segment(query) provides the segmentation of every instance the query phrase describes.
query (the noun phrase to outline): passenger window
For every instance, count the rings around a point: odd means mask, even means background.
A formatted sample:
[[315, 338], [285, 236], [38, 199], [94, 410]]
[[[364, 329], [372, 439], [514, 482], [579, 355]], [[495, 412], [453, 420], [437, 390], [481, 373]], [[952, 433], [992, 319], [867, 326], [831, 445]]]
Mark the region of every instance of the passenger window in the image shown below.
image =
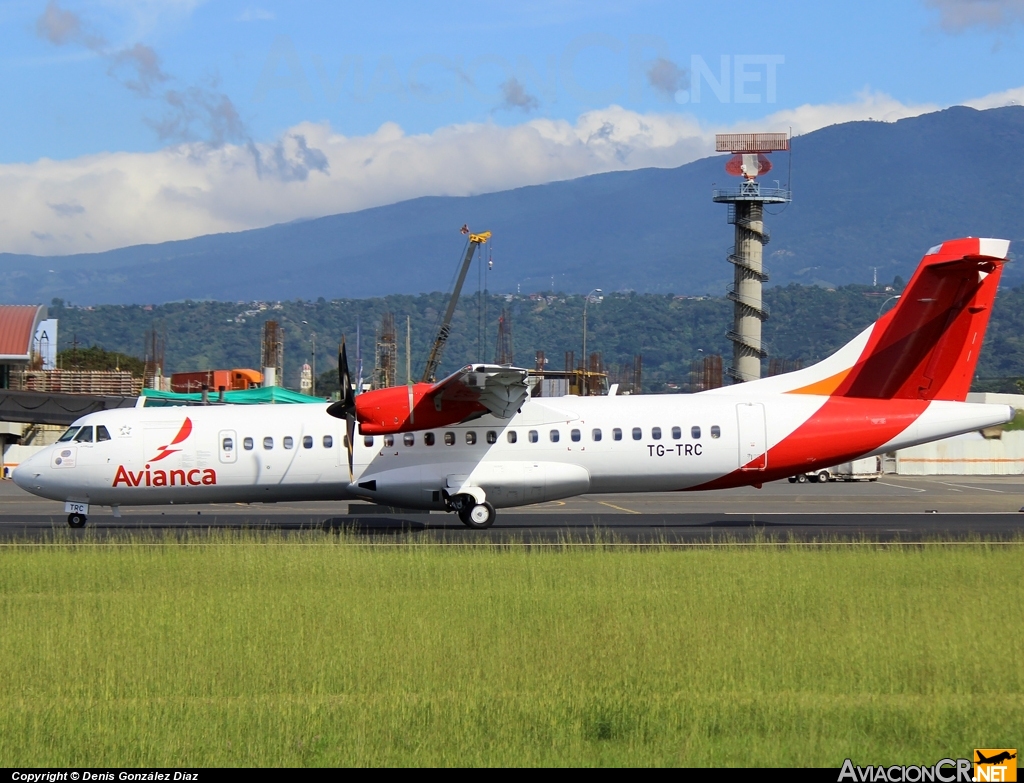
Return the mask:
[[556, 429], [551, 429], [549, 435], [551, 442], [558, 442], [560, 437], [560, 432]]
[[691, 435], [692, 439], [700, 439], [701, 435], [701, 428], [698, 426], [693, 426], [691, 429]]
[[634, 427], [632, 430], [632, 438], [635, 440], [640, 440], [642, 437], [642, 430], [638, 427]]
[[507, 433], [507, 441], [512, 444], [517, 443], [517, 433], [513, 430], [509, 430]]
[[303, 437], [302, 445], [304, 449], [311, 449], [313, 446], [313, 440], [312, 436], [307, 435]]
[[222, 451], [229, 452], [233, 451], [233, 439], [230, 437], [226, 437], [222, 439]]
[[492, 444], [496, 443], [497, 439], [497, 435], [496, 431], [487, 431], [486, 436], [486, 441], [488, 444]]
[[674, 426], [672, 429], [672, 438], [676, 440], [681, 439], [681, 428], [678, 426]]
[[662, 432], [660, 427], [652, 427], [652, 438], [655, 440], [660, 440], [661, 438]]
[[78, 427], [71, 427], [61, 435], [57, 442], [66, 442], [72, 440], [79, 429]]
[[77, 442], [93, 442], [93, 428], [90, 426], [83, 426], [73, 440]]
[[273, 438], [268, 436], [263, 439], [263, 447], [265, 450], [269, 450], [273, 449], [274, 444], [273, 442]]
[[622, 430], [619, 428], [613, 428], [613, 440], [618, 441], [622, 441]]
[[530, 443], [537, 443], [539, 439], [538, 431], [534, 430], [530, 430], [528, 434], [528, 439]]
[[469, 445], [474, 445], [477, 441], [476, 431], [466, 431], [466, 443]]
[[102, 425], [98, 425], [96, 428], [96, 438], [97, 442], [106, 441], [111, 440], [111, 437], [106, 427]]
[[432, 432], [425, 432], [423, 438], [424, 444], [427, 446], [433, 446], [435, 443], [435, 434]]
[[456, 440], [455, 433], [451, 431], [447, 431], [444, 435], [444, 441], [445, 445], [450, 446], [454, 445]]
[[578, 429], [573, 429], [570, 434], [572, 442], [579, 442], [581, 439], [581, 431]]
[[600, 428], [595, 428], [592, 432], [592, 437], [593, 441], [598, 442], [602, 440], [602, 432]]
[[330, 435], [324, 435], [322, 441], [323, 447], [329, 449], [333, 447], [333, 437]]
[[254, 447], [254, 441], [252, 437], [246, 437], [243, 441], [243, 448], [246, 450], [252, 450]]
[[294, 445], [294, 439], [290, 436], [285, 436], [283, 439], [283, 445], [285, 449], [292, 449]]
[[403, 442], [406, 447], [410, 447], [414, 445], [415, 441], [415, 437], [414, 433], [409, 432], [403, 434]]
[[393, 447], [394, 445], [394, 439], [393, 435], [388, 434], [383, 437], [383, 445], [388, 448]]
[[364, 446], [368, 448], [372, 448], [374, 444], [374, 440], [373, 436], [364, 436]]
[[711, 438], [716, 439], [720, 437], [721, 433], [720, 427], [717, 425], [713, 425], [710, 429]]

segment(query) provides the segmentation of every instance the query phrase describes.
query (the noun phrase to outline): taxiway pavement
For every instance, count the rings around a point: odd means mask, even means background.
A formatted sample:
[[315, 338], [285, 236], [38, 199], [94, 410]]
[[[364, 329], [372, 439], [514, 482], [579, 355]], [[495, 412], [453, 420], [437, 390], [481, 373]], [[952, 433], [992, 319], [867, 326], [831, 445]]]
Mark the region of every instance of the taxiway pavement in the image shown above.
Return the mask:
[[321, 530], [389, 540], [409, 538], [457, 543], [485, 540], [539, 542], [577, 541], [688, 542], [769, 538], [783, 541], [854, 540], [961, 540], [973, 538], [1020, 539], [1024, 529], [1024, 476], [885, 476], [875, 482], [789, 484], [785, 481], [766, 484], [762, 489], [746, 488], [710, 492], [590, 495], [520, 508], [499, 510], [495, 526], [485, 532], [466, 529], [453, 514], [381, 513], [365, 504], [345, 503], [214, 504], [191, 506], [123, 507], [118, 519], [107, 508], [94, 511], [85, 530], [69, 530], [61, 503], [31, 496], [9, 481], [0, 481], [0, 541], [49, 539], [56, 534], [108, 537], [128, 535], [251, 529], [269, 531]]

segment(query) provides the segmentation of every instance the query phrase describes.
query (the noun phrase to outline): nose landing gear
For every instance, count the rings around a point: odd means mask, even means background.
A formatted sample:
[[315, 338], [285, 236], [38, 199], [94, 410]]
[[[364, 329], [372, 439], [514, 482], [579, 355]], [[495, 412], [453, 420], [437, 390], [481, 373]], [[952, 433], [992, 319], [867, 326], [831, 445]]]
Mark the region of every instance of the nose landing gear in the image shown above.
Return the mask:
[[68, 525], [72, 528], [83, 528], [86, 524], [87, 518], [85, 514], [75, 512], [68, 515]]

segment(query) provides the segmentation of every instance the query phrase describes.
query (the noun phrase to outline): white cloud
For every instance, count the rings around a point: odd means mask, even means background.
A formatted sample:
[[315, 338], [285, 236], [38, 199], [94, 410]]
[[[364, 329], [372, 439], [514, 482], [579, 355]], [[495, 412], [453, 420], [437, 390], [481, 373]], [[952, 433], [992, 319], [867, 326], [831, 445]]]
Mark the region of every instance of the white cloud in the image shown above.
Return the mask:
[[[371, 134], [355, 137], [342, 136], [326, 124], [303, 123], [289, 130], [279, 140], [264, 144], [182, 144], [151, 153], [103, 153], [69, 160], [0, 165], [0, 250], [48, 255], [103, 250], [132, 244], [158, 242], [362, 209], [425, 195], [469, 195], [617, 170], [678, 166], [712, 153], [715, 131], [792, 130], [797, 136], [834, 123], [871, 118], [892, 121], [941, 108], [930, 104], [907, 105], [881, 93], [865, 92], [848, 104], [805, 105], [728, 127], [711, 127], [681, 113], [641, 114], [615, 106], [582, 114], [575, 122], [540, 118], [508, 127], [488, 123], [447, 126], [428, 134], [408, 135], [391, 122]], [[980, 109], [1024, 99], [1024, 88], [968, 102]]]
[[1019, 87], [964, 102], [964, 105], [980, 110], [1000, 107], [1010, 105], [1019, 105], [1024, 103], [1024, 87]]
[[1024, 21], [1024, 0], [926, 0], [926, 5], [938, 11], [941, 26], [947, 31], [957, 33], [973, 27], [980, 27], [1003, 32], [1006, 26]]

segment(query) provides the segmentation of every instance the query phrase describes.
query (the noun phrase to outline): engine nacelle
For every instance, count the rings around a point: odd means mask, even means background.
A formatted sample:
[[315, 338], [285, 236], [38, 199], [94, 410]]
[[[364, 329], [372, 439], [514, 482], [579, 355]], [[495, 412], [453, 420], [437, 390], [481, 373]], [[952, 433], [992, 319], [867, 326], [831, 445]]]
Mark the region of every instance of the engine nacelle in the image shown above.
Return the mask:
[[439, 428], [456, 424], [476, 415], [486, 413], [487, 409], [478, 402], [469, 400], [442, 400], [442, 390], [429, 383], [417, 383], [412, 386], [412, 403], [411, 407], [409, 386], [399, 386], [365, 392], [355, 397], [356, 417], [359, 423], [359, 432], [364, 435], [380, 435]]

